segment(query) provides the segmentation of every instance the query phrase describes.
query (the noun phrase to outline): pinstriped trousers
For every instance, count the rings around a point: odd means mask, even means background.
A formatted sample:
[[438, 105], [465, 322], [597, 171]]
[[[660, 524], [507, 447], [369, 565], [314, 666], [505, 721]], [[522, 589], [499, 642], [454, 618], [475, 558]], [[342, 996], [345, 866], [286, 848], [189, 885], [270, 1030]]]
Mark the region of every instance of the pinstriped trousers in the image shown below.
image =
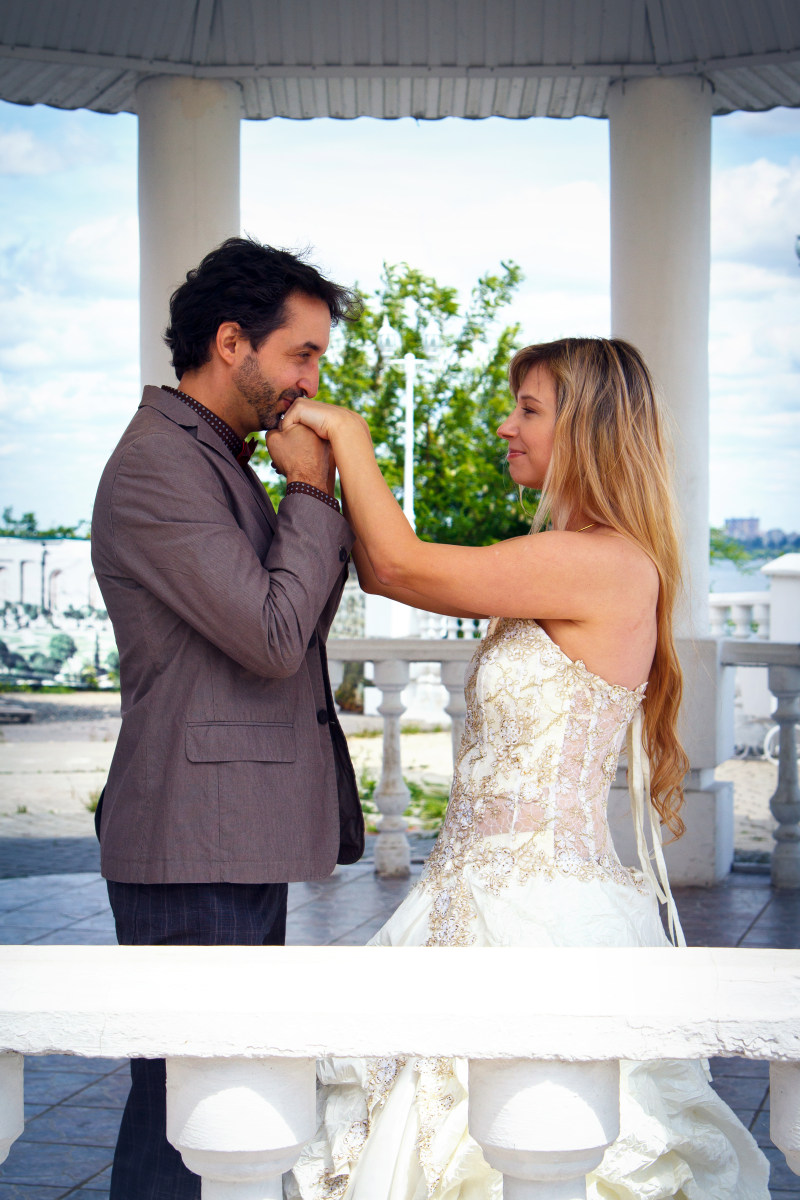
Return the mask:
[[[116, 925], [117, 941], [122, 945], [282, 945], [285, 941], [288, 884], [132, 884], [107, 881], [109, 898]], [[166, 1139], [166, 1073], [164, 1060], [133, 1059], [130, 1063], [132, 1084], [122, 1119], [113, 1164], [109, 1200], [200, 1200], [201, 1179], [186, 1168], [178, 1151]]]

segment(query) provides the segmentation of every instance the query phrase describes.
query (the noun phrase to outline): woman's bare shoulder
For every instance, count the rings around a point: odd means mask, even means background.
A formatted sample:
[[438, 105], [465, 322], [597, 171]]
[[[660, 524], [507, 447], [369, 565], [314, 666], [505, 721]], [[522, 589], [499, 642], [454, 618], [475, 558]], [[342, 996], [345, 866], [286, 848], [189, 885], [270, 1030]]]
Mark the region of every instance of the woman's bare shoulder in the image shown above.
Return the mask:
[[636, 592], [646, 603], [658, 595], [659, 581], [657, 567], [645, 550], [624, 534], [605, 526], [579, 532], [547, 531], [532, 536], [545, 552], [545, 557], [561, 559], [569, 566], [580, 567], [586, 570], [585, 578], [594, 586], [613, 591]]

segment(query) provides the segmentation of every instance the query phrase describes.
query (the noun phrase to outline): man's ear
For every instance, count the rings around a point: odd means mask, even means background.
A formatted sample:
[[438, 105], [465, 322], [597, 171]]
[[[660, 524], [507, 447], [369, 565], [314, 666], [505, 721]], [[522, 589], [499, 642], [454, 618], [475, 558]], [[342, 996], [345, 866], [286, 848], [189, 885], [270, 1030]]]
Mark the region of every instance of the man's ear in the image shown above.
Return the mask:
[[229, 365], [233, 365], [237, 356], [237, 347], [243, 340], [241, 328], [237, 322], [224, 322], [218, 328], [215, 340], [215, 348], [221, 359]]

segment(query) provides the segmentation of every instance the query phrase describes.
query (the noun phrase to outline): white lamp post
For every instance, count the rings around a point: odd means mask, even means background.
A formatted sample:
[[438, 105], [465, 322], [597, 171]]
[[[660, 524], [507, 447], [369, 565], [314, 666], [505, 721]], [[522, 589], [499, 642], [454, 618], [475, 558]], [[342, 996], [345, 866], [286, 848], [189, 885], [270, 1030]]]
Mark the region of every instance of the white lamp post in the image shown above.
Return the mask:
[[[385, 315], [378, 334], [378, 346], [381, 353], [389, 358], [388, 366], [403, 366], [405, 377], [404, 477], [403, 490], [403, 511], [412, 528], [415, 529], [414, 499], [414, 387], [416, 378], [417, 360], [414, 354], [409, 352], [401, 359], [388, 357], [398, 353], [401, 347], [401, 338], [389, 323], [388, 319]], [[427, 356], [435, 356], [440, 348], [440, 339], [438, 329], [432, 324], [427, 326], [423, 336], [423, 347]]]

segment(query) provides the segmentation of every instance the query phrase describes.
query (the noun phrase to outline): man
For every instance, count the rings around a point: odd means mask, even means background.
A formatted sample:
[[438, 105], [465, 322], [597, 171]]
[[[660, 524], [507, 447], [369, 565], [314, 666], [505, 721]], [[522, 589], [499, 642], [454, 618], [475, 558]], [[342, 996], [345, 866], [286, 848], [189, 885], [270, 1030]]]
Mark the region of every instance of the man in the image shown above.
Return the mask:
[[[275, 428], [294, 398], [315, 395], [332, 322], [359, 315], [355, 295], [327, 280], [300, 258], [247, 239], [231, 238], [208, 255], [171, 297], [167, 334], [179, 387], [146, 387], [140, 407], [107, 464], [99, 486], [91, 531], [94, 570], [113, 623], [119, 651], [123, 719], [100, 814], [101, 861], [120, 944], [284, 944], [287, 881], [328, 877], [336, 862], [354, 862], [363, 851], [363, 823], [353, 771], [333, 707], [324, 644], [344, 585], [353, 536], [333, 496], [333, 468], [326, 443], [302, 427], [286, 434], [276, 465], [288, 481], [277, 515], [250, 466], [248, 433]], [[165, 1135], [165, 1070], [163, 1060], [133, 1060], [131, 1091], [122, 1121], [112, 1172], [111, 1200], [200, 1200], [200, 1179], [186, 1168]]]

